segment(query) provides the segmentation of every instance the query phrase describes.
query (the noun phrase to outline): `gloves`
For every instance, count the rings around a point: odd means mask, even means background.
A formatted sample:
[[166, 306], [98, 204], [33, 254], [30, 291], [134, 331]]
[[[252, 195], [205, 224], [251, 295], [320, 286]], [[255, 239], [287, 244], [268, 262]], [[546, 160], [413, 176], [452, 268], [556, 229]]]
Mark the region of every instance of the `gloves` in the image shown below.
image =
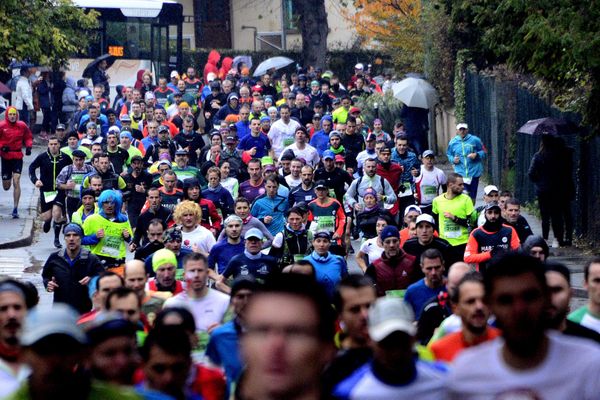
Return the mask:
[[29, 156], [30, 156], [32, 152], [32, 148], [31, 147], [27, 147], [26, 150], [26, 155]]

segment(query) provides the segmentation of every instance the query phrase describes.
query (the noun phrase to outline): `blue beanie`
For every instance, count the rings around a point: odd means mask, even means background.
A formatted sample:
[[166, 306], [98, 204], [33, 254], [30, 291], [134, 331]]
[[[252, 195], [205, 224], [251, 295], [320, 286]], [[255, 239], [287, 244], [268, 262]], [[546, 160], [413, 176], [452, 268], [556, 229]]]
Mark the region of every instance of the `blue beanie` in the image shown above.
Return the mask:
[[381, 240], [383, 241], [388, 238], [393, 237], [399, 239], [399, 233], [398, 229], [394, 226], [390, 225], [387, 225], [382, 231], [380, 235], [381, 236]]

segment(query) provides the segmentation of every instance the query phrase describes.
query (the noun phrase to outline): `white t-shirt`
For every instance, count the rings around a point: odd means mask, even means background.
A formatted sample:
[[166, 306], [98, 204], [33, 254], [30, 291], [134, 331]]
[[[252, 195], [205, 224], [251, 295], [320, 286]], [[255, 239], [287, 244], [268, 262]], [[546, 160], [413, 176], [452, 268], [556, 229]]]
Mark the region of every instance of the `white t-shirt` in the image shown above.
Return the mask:
[[361, 245], [359, 251], [367, 255], [368, 259], [368, 264], [372, 264], [376, 260], [381, 257], [384, 250], [383, 247], [380, 247], [377, 242], [377, 237], [365, 240]]
[[175, 296], [168, 299], [164, 303], [163, 308], [176, 307], [183, 307], [188, 309], [194, 316], [197, 331], [206, 331], [211, 326], [215, 324], [221, 323], [230, 303], [230, 296], [218, 291], [209, 288], [207, 293], [204, 297], [196, 299], [190, 298], [186, 292], [179, 293]]
[[269, 131], [268, 136], [271, 141], [272, 148], [274, 152], [275, 158], [278, 159], [282, 153], [284, 148], [290, 144], [294, 143], [295, 133], [296, 129], [300, 127], [300, 123], [295, 120], [291, 119], [288, 124], [285, 124], [282, 119], [280, 119], [273, 123]]
[[214, 235], [207, 229], [200, 225], [196, 229], [190, 232], [182, 232], [182, 247], [188, 249], [193, 250], [193, 245], [196, 245], [201, 252], [205, 253], [209, 253], [213, 246], [216, 242]]
[[501, 353], [504, 340], [500, 338], [463, 351], [458, 356], [454, 362], [449, 377], [450, 399], [502, 400], [515, 399], [521, 400], [560, 399], [596, 400], [600, 398], [600, 350], [596, 344], [587, 340], [563, 335], [557, 332], [547, 332], [549, 343], [548, 353], [544, 361], [535, 368], [524, 371], [517, 371], [506, 364]]
[[441, 169], [434, 167], [432, 171], [428, 171], [424, 166], [421, 166], [420, 174], [418, 177], [414, 178], [415, 184], [420, 190], [420, 205], [428, 205], [432, 204], [433, 199], [439, 195], [441, 191], [441, 185], [445, 185], [447, 183], [447, 179], [444, 173]]
[[285, 153], [287, 150], [291, 150], [294, 154], [296, 158], [301, 158], [305, 160], [307, 164], [313, 167], [316, 167], [320, 161], [320, 158], [317, 150], [313, 146], [306, 144], [304, 149], [299, 150], [296, 143], [294, 143], [288, 146], [287, 146], [282, 150], [281, 154]]
[[425, 362], [420, 360], [416, 362], [416, 369], [417, 373], [415, 379], [407, 385], [392, 386], [381, 381], [373, 374], [370, 363], [367, 364], [360, 368], [334, 388], [334, 394], [336, 398], [345, 399], [368, 400], [400, 400], [404, 399], [417, 400], [442, 400], [446, 398], [446, 378], [447, 370], [439, 363]]
[[302, 183], [302, 179], [300, 175], [298, 178], [294, 178], [291, 174], [284, 177], [291, 190]]

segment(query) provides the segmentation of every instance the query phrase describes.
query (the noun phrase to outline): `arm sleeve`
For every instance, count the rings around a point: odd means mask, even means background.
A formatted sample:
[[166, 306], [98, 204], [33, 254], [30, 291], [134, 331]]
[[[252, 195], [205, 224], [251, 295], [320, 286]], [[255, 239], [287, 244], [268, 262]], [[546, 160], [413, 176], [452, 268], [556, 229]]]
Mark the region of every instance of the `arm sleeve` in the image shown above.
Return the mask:
[[464, 261], [467, 263], [481, 263], [490, 260], [492, 256], [491, 252], [478, 253], [478, 244], [473, 234], [472, 233], [469, 237], [465, 250], [464, 257]]
[[257, 220], [258, 224], [259, 222], [258, 227], [264, 235], [266, 240], [263, 243], [263, 248], [265, 248], [270, 247], [273, 240], [273, 237], [266, 227], [261, 221]]
[[40, 165], [40, 156], [42, 155], [38, 155], [34, 161], [30, 164], [29, 169], [29, 176], [31, 181], [35, 186], [35, 184], [38, 179], [35, 171]]
[[335, 233], [341, 238], [342, 238], [344, 233], [345, 227], [346, 218], [345, 214], [343, 210], [343, 206], [340, 205], [336, 212], [336, 228], [337, 226]]
[[485, 147], [480, 139], [478, 139], [477, 142], [476, 151], [480, 160], [484, 160], [486, 156], [486, 152], [487, 154]]
[[519, 239], [518, 234], [514, 228], [512, 226], [511, 228], [512, 232], [511, 237], [511, 241], [510, 248], [513, 250], [517, 250], [519, 249], [521, 244]]
[[212, 226], [219, 231], [221, 228], [222, 219], [220, 215], [219, 215], [215, 206], [214, 203], [213, 204], [209, 204], [208, 209], [209, 207], [209, 212], [210, 218], [212, 222]]
[[357, 190], [358, 182], [361, 179], [357, 179], [352, 182], [345, 195], [344, 196], [344, 200], [349, 207], [352, 208], [357, 202], [355, 198], [357, 194]]
[[387, 204], [393, 204], [396, 202], [397, 198], [391, 185], [386, 179], [383, 179], [384, 187], [384, 192], [386, 197], [385, 202]]

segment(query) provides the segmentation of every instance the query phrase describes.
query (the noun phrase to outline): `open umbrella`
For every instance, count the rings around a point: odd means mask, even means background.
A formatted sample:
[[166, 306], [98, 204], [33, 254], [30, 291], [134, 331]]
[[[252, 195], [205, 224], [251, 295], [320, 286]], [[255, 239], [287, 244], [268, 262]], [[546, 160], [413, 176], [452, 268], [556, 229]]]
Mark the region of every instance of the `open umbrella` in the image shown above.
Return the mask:
[[437, 91], [426, 80], [410, 77], [392, 85], [392, 90], [395, 98], [403, 102], [406, 106], [419, 108], [430, 109], [437, 103], [438, 99]]
[[273, 57], [266, 60], [259, 64], [254, 72], [253, 76], [257, 77], [263, 75], [268, 71], [272, 69], [280, 69], [285, 67], [295, 62], [291, 59], [286, 57], [279, 56], [277, 57]]
[[98, 64], [102, 61], [106, 60], [108, 64], [106, 68], [110, 68], [115, 61], [116, 59], [115, 57], [107, 53], [103, 55], [98, 57], [87, 65], [83, 72], [82, 77], [87, 78], [91, 78], [95, 69], [97, 68]]
[[563, 119], [548, 117], [544, 118], [527, 121], [524, 125], [519, 128], [518, 133], [533, 135], [550, 135], [557, 136], [577, 133], [579, 130], [576, 125]]
[[237, 72], [238, 65], [241, 63], [245, 63], [248, 68], [251, 69], [253, 65], [251, 56], [247, 55], [239, 55], [241, 56], [237, 56], [233, 59], [232, 68], [233, 70], [234, 68]]

